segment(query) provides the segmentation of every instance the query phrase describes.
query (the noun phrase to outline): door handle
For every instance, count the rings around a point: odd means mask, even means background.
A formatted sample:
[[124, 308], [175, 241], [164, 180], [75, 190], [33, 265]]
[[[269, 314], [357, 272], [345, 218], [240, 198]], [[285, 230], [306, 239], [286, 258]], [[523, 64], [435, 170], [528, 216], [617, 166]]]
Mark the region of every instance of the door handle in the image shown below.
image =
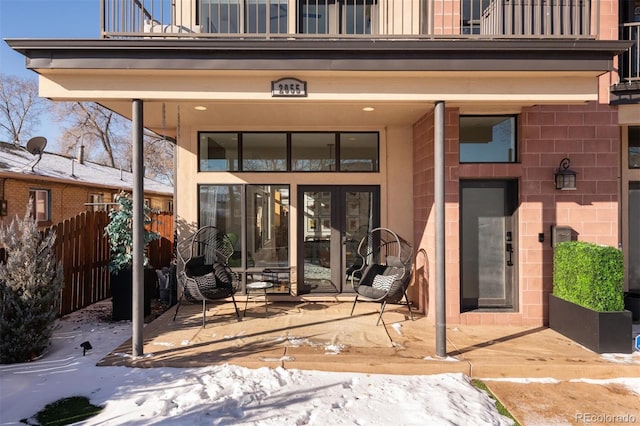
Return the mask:
[[506, 252], [510, 253], [507, 261], [507, 266], [513, 266], [512, 256], [514, 249], [513, 251], [513, 247], [511, 243], [507, 243], [506, 246]]

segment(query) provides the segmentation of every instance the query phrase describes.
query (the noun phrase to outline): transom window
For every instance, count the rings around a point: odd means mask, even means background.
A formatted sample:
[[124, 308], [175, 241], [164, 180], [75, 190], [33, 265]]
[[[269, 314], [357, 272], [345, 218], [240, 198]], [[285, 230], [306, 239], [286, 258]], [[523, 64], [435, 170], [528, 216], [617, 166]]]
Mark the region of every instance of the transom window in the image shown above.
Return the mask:
[[199, 171], [292, 172], [379, 172], [379, 134], [374, 132], [224, 132], [199, 132]]
[[509, 163], [516, 162], [516, 116], [460, 116], [459, 142], [460, 154], [459, 163], [479, 163], [483, 162], [494, 163]]

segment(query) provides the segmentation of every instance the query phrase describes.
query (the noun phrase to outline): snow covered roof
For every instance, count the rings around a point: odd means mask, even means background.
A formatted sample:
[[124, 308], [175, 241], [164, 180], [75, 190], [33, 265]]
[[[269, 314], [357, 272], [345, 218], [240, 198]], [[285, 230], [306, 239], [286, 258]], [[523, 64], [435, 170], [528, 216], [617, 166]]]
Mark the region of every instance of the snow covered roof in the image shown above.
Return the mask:
[[[18, 174], [28, 177], [54, 180], [77, 184], [108, 188], [131, 190], [133, 185], [133, 173], [85, 160], [81, 165], [76, 158], [48, 152], [44, 152], [38, 162], [38, 155], [33, 155], [24, 148], [10, 143], [0, 142], [0, 175], [13, 174]], [[166, 195], [173, 195], [173, 187], [145, 177], [144, 182], [144, 192]]]

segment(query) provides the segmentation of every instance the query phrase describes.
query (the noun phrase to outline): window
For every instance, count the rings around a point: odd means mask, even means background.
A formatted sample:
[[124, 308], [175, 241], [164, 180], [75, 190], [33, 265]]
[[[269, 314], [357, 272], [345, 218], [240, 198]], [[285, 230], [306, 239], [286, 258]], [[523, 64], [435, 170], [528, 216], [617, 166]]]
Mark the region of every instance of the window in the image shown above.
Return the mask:
[[478, 163], [482, 162], [505, 163], [511, 163], [516, 161], [516, 116], [461, 116], [459, 133], [460, 163]]
[[51, 220], [50, 211], [50, 191], [41, 189], [32, 189], [29, 193], [30, 198], [33, 200], [32, 211], [32, 217], [38, 222], [46, 222]]
[[199, 171], [204, 172], [212, 171], [273, 172], [379, 172], [379, 134], [374, 132], [212, 132], [199, 132]]
[[166, 211], [172, 213], [173, 211], [173, 200], [167, 200], [166, 205]]
[[244, 133], [242, 136], [242, 171], [287, 171], [287, 135], [284, 133]]
[[292, 136], [292, 146], [291, 150], [293, 171], [336, 171], [336, 135], [332, 133], [294, 133]]
[[[461, 10], [462, 25], [461, 32], [463, 34], [480, 34], [480, 26], [481, 18], [489, 5], [491, 0], [462, 0], [460, 4]], [[527, 5], [526, 7], [531, 7], [531, 5]]]
[[223, 230], [228, 234], [232, 233], [237, 236], [241, 235], [242, 199], [242, 185], [201, 185], [199, 189], [199, 222], [200, 226], [204, 226], [211, 225]]
[[629, 169], [636, 169], [640, 168], [640, 126], [630, 126], [628, 129], [628, 165]]
[[340, 171], [378, 171], [378, 160], [379, 156], [378, 149], [379, 142], [377, 133], [342, 133], [340, 136], [340, 143], [339, 147], [340, 155]]
[[246, 189], [247, 213], [247, 256], [249, 265], [262, 268], [275, 267], [285, 267], [289, 265], [289, 254], [288, 250], [289, 234], [289, 187], [285, 185], [248, 185]]
[[[289, 232], [289, 185], [199, 185], [199, 226], [213, 225], [224, 231], [233, 242], [235, 251], [230, 261], [231, 266], [240, 268], [245, 260], [248, 269], [255, 268], [262, 269], [270, 267], [289, 267], [289, 254], [288, 250]], [[242, 216], [246, 217], [246, 236], [244, 248], [242, 242]]]
[[200, 142], [199, 156], [200, 160], [200, 171], [237, 171], [239, 167], [238, 148], [238, 133], [201, 133], [199, 138]]
[[377, 11], [377, 0], [299, 0], [299, 7], [298, 32], [305, 34], [372, 34], [372, 23], [376, 23], [374, 15]]
[[217, 33], [287, 33], [287, 16], [288, 0], [201, 0], [197, 20], [202, 26], [202, 32]]
[[96, 212], [97, 211], [102, 211], [106, 210], [104, 202], [104, 197], [102, 193], [95, 193], [93, 194], [89, 194], [89, 201], [88, 210]]

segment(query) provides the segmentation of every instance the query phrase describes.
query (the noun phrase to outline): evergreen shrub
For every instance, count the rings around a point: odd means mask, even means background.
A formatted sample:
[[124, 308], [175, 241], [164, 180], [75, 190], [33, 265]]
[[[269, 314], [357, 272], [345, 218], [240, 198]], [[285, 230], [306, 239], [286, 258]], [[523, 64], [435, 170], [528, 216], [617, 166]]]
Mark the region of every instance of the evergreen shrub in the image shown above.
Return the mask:
[[10, 363], [27, 362], [41, 355], [49, 344], [58, 310], [63, 279], [61, 264], [57, 263], [53, 247], [56, 237], [54, 232], [50, 230], [42, 233], [38, 230], [36, 220], [30, 216], [32, 201], [28, 202], [26, 214], [23, 219], [16, 217], [7, 227], [0, 225], [0, 244], [6, 251], [6, 262], [0, 262], [0, 363]]

